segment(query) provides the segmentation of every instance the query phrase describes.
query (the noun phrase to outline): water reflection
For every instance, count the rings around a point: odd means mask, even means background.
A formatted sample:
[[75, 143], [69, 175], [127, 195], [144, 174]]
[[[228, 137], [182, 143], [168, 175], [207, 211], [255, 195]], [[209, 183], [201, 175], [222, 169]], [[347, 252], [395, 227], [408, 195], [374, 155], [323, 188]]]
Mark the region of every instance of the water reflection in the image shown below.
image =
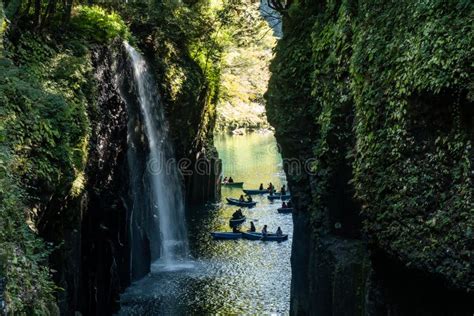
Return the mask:
[[[214, 231], [229, 231], [228, 221], [236, 208], [223, 203], [189, 211], [187, 220], [192, 261], [179, 263], [173, 271], [165, 270], [159, 262], [155, 263], [149, 276], [131, 286], [122, 297], [121, 315], [161, 315], [220, 314], [289, 314], [290, 274], [290, 258], [292, 238], [292, 222], [291, 215], [276, 213], [281, 201], [271, 202], [263, 195], [253, 197], [258, 202], [256, 208], [243, 211], [248, 219], [245, 224], [247, 228], [252, 219], [259, 230], [266, 223], [273, 232], [279, 225], [289, 236], [289, 240], [281, 243], [242, 240], [228, 241], [214, 241], [208, 232]], [[223, 161], [224, 174], [233, 177], [235, 181], [245, 181], [244, 188], [257, 188], [262, 181], [264, 185], [271, 181], [278, 187], [286, 182], [281, 166], [281, 159], [277, 151], [273, 134], [253, 134], [244, 136], [216, 136], [216, 146]], [[242, 193], [241, 188], [233, 188], [223, 187], [223, 201], [227, 197], [237, 197]]]

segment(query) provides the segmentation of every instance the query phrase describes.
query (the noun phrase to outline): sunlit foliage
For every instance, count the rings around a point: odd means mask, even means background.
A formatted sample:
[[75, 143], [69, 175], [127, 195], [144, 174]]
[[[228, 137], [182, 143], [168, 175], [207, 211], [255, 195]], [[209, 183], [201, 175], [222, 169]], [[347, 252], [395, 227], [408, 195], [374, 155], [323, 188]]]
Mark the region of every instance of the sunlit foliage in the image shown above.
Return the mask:
[[[268, 127], [265, 114], [263, 95], [267, 89], [267, 85], [269, 77], [269, 63], [273, 55], [272, 51], [276, 41], [272, 30], [259, 11], [259, 3], [246, 5], [243, 17], [245, 26], [242, 31], [240, 28], [233, 28], [236, 40], [225, 49], [222, 70], [222, 80], [221, 95], [218, 105], [217, 130], [222, 131], [243, 128], [255, 129]], [[252, 32], [246, 32], [245, 29], [252, 29]]]
[[121, 17], [116, 12], [108, 12], [104, 9], [98, 6], [83, 6], [81, 5], [74, 8], [71, 20], [71, 27], [74, 32], [83, 37], [90, 40], [101, 43], [112, 40], [117, 37], [125, 39], [129, 38], [129, 32], [127, 27]]

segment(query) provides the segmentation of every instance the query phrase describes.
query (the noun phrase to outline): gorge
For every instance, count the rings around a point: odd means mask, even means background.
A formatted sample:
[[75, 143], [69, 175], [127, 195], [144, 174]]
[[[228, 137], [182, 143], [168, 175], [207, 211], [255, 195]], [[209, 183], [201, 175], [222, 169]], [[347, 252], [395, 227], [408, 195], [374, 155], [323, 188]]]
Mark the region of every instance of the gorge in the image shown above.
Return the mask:
[[[262, 6], [282, 21], [282, 35], [275, 44], [267, 37], [269, 28], [253, 1], [96, 1], [10, 0], [0, 2], [0, 314], [54, 315], [217, 314], [368, 315], [473, 315], [472, 247], [474, 220], [474, 129], [472, 61], [474, 54], [472, 19], [474, 6], [470, 1], [364, 1], [270, 0]], [[212, 241], [209, 231], [230, 229], [226, 220], [235, 209], [220, 202], [222, 198], [239, 196], [242, 189], [221, 187], [222, 176], [240, 177], [249, 189], [270, 181], [279, 187], [287, 182], [294, 208], [293, 215], [275, 214], [276, 205], [264, 196], [255, 197], [258, 207], [245, 213], [257, 225], [280, 226], [289, 236], [289, 242]], [[219, 130], [247, 126], [253, 129], [268, 126], [261, 111], [247, 121], [254, 102], [266, 107], [266, 116], [275, 133], [239, 136], [213, 135]], [[235, 111], [242, 117], [220, 119], [219, 105], [235, 100], [245, 105]]]

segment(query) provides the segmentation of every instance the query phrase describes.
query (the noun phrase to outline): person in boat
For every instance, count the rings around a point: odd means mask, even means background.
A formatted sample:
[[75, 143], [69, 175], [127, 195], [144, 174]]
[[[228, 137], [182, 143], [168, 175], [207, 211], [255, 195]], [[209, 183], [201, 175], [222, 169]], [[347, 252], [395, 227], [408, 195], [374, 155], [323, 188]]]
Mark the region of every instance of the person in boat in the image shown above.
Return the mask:
[[239, 219], [243, 217], [243, 214], [241, 209], [239, 209], [235, 211], [232, 216], [233, 219]]
[[253, 200], [251, 196], [249, 194], [247, 197], [247, 202], [253, 202]]
[[288, 208], [288, 205], [284, 202], [282, 202], [282, 208]]
[[234, 181], [232, 177], [229, 177], [228, 182], [229, 183], [234, 183]]
[[284, 184], [281, 188], [281, 195], [285, 195], [286, 193], [286, 187]]
[[290, 199], [287, 204], [287, 208], [292, 208], [293, 206], [292, 202], [291, 201]]
[[241, 209], [238, 209], [237, 212], [237, 218], [243, 218], [244, 216]]
[[239, 202], [245, 202], [244, 196], [242, 194], [239, 199]]
[[270, 182], [268, 187], [267, 190], [268, 190], [270, 195], [273, 195], [274, 193], [274, 187], [272, 183]]
[[228, 178], [226, 177], [225, 177], [222, 182], [224, 183], [224, 184], [228, 182]]
[[250, 230], [248, 231], [253, 232], [257, 231], [256, 230], [256, 228], [252, 220], [250, 223]]
[[280, 227], [278, 227], [276, 233], [277, 236], [282, 236], [283, 234], [283, 233]]
[[265, 226], [263, 227], [261, 232], [263, 236], [267, 236], [268, 232], [267, 227], [267, 225], [263, 225]]
[[259, 187], [259, 190], [262, 191], [264, 190], [264, 187], [262, 182]]

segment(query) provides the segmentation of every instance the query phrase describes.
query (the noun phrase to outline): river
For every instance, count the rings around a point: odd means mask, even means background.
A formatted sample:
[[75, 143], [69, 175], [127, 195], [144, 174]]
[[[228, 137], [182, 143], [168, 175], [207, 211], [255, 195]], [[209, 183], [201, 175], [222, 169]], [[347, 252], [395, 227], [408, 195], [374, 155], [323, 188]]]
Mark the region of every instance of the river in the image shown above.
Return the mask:
[[[266, 223], [272, 232], [280, 225], [284, 233], [289, 233], [289, 240], [281, 243], [243, 240], [229, 241], [214, 241], [210, 235], [210, 231], [229, 231], [228, 221], [236, 207], [230, 206], [224, 203], [212, 204], [199, 208], [187, 207], [187, 225], [191, 258], [171, 269], [155, 264], [148, 276], [130, 286], [121, 297], [121, 309], [118, 315], [151, 315], [254, 314], [266, 314], [285, 315], [289, 313], [289, 305], [291, 274], [290, 258], [293, 228], [291, 215], [277, 213], [276, 209], [280, 206], [281, 202], [271, 202], [263, 195], [253, 197], [258, 202], [255, 208], [243, 211], [248, 220], [244, 225], [246, 230], [250, 219], [254, 221], [258, 231]], [[264, 185], [271, 181], [278, 188], [286, 182], [281, 159], [276, 147], [276, 143], [272, 134], [254, 134], [240, 136], [216, 136], [215, 143], [223, 163], [224, 175], [231, 175], [235, 181], [245, 181], [244, 188], [257, 188], [262, 181]], [[241, 188], [222, 187], [222, 202], [227, 197], [240, 197]]]

